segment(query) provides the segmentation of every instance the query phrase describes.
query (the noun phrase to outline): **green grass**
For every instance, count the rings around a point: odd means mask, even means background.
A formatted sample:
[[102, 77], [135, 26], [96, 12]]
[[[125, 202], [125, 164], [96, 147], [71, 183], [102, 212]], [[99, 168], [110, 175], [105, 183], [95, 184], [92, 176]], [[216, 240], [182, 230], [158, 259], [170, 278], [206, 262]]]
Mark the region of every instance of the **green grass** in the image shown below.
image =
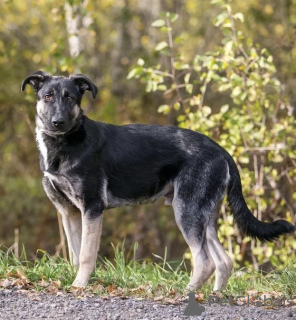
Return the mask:
[[[189, 281], [189, 273], [186, 269], [184, 260], [174, 269], [166, 259], [166, 252], [163, 257], [155, 256], [159, 261], [158, 263], [146, 260], [138, 261], [134, 259], [137, 245], [126, 253], [124, 247], [113, 247], [115, 256], [114, 261], [103, 259], [99, 262], [87, 288], [84, 292], [90, 294], [127, 296], [131, 295], [146, 298], [163, 297], [163, 299], [171, 299], [186, 292], [186, 286]], [[60, 258], [55, 259], [42, 250], [38, 252], [43, 256], [28, 262], [24, 249], [20, 259], [16, 258], [11, 251], [0, 250], [0, 286], [17, 285], [24, 289], [34, 289], [38, 291], [50, 291], [53, 287], [57, 290], [71, 291], [71, 284], [75, 277], [75, 271], [68, 261]], [[229, 279], [227, 288], [221, 295], [226, 296], [246, 295], [251, 291], [283, 294], [290, 298], [296, 293], [296, 280], [295, 263], [291, 262], [285, 269], [263, 274], [258, 271], [249, 269], [242, 269], [235, 271]], [[214, 277], [213, 277], [198, 291], [204, 295], [202, 300], [207, 301], [213, 287]]]

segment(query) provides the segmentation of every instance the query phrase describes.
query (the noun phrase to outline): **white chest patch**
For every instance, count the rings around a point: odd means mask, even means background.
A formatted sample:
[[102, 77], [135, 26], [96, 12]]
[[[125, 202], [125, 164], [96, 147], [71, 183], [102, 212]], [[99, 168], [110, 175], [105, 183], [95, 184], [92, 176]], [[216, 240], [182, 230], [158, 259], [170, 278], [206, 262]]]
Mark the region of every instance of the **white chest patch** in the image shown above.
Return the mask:
[[38, 148], [42, 156], [44, 162], [45, 170], [49, 169], [48, 168], [48, 151], [45, 143], [44, 140], [42, 132], [38, 129], [36, 129], [36, 140]]

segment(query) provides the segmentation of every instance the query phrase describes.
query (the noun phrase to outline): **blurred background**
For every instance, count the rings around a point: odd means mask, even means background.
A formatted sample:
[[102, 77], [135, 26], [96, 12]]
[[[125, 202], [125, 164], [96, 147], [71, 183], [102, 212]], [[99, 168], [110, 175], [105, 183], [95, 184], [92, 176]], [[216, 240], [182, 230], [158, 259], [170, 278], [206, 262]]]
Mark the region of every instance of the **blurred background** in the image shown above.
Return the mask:
[[[97, 85], [99, 92], [96, 100], [92, 100], [90, 94], [85, 94], [83, 106], [86, 115], [95, 120], [116, 124], [137, 123], [179, 125], [181, 111], [160, 112], [159, 106], [167, 104], [170, 97], [157, 90], [151, 92], [137, 79], [128, 80], [127, 76], [140, 58], [148, 65], [157, 65], [166, 59], [155, 47], [164, 37], [160, 30], [150, 25], [164, 12], [178, 13], [179, 17], [173, 28], [173, 36], [183, 39], [175, 49], [185, 62], [218, 47], [224, 34], [211, 23], [220, 12], [220, 7], [204, 0], [156, 0], [44, 1], [0, 0], [0, 176], [0, 244], [6, 249], [18, 242], [20, 247], [24, 244], [29, 258], [34, 258], [37, 249], [45, 250], [51, 254], [61, 253], [59, 225], [56, 211], [44, 193], [41, 182], [42, 176], [39, 167], [39, 156], [35, 141], [35, 95], [28, 87], [25, 94], [20, 91], [21, 82], [29, 74], [38, 70], [60, 75], [83, 73]], [[279, 143], [285, 143], [277, 158], [267, 149], [260, 153], [255, 150], [247, 149], [239, 139], [229, 143], [241, 145], [240, 154], [235, 157], [243, 175], [243, 187], [250, 208], [261, 219], [270, 221], [281, 217], [295, 223], [295, 140], [291, 139], [291, 133], [295, 128], [295, 107], [296, 103], [295, 86], [295, 0], [231, 1], [232, 11], [244, 14], [244, 21], [239, 24], [240, 30], [272, 55], [285, 105], [278, 121], [283, 125], [278, 136]], [[119, 244], [125, 239], [125, 245], [128, 249], [134, 242], [138, 242], [137, 258], [153, 258], [152, 254], [164, 255], [165, 246], [169, 260], [181, 259], [187, 251], [187, 247], [175, 223], [172, 208], [163, 205], [164, 200], [149, 205], [114, 209], [105, 213], [103, 233], [100, 252], [100, 256], [113, 257], [110, 243]], [[263, 266], [270, 263], [274, 265], [283, 264], [295, 251], [295, 238], [291, 236], [278, 243], [259, 245], [250, 239], [243, 239], [227, 214], [226, 206], [219, 222], [222, 227], [220, 237], [238, 266], [245, 265]], [[219, 110], [221, 103], [221, 94], [208, 89], [206, 104], [214, 110]], [[227, 148], [228, 135], [222, 137], [216, 128], [206, 130], [209, 135]], [[234, 109], [242, 107], [225, 94], [222, 101]], [[265, 135], [267, 146], [273, 143], [272, 132], [267, 128]], [[276, 108], [279, 97], [274, 97], [272, 101]], [[193, 90], [199, 91], [198, 82]], [[253, 161], [240, 161], [243, 157]], [[200, 121], [197, 116], [190, 121]], [[233, 156], [238, 150], [230, 150]], [[272, 117], [278, 117], [275, 110]], [[261, 126], [266, 124], [260, 120]]]

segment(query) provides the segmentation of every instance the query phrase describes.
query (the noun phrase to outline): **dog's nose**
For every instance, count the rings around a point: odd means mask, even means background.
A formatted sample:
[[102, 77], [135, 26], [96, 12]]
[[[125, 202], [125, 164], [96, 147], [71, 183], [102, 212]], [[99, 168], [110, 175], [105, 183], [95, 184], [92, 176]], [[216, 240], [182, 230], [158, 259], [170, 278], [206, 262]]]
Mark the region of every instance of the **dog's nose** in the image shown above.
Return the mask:
[[63, 128], [65, 122], [63, 121], [65, 120], [60, 119], [56, 119], [52, 121], [52, 123], [55, 128], [59, 129]]

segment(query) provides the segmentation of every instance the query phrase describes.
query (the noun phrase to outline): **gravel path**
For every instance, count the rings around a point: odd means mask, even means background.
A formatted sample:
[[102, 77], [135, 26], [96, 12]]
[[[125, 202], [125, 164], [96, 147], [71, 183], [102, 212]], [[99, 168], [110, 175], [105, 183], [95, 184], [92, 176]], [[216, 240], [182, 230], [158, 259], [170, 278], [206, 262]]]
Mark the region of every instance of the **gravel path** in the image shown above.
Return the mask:
[[89, 297], [77, 298], [71, 294], [65, 294], [61, 293], [54, 295], [26, 291], [24, 290], [9, 290], [5, 289], [0, 291], [0, 319], [7, 320], [30, 319], [28, 320], [41, 319], [86, 320], [90, 319], [111, 320], [120, 320], [131, 319], [135, 320], [164, 319], [177, 319], [222, 320], [226, 319], [233, 320], [249, 320], [296, 319], [296, 307], [282, 307], [275, 309], [268, 309], [261, 307], [249, 306], [251, 307], [233, 307], [219, 306], [215, 305], [211, 306], [205, 304], [205, 312], [200, 316], [185, 317], [184, 313], [187, 303], [180, 304], [181, 312], [180, 314], [178, 305], [166, 305], [155, 302], [133, 298], [122, 299], [118, 298], [110, 298], [104, 299], [97, 297]]

